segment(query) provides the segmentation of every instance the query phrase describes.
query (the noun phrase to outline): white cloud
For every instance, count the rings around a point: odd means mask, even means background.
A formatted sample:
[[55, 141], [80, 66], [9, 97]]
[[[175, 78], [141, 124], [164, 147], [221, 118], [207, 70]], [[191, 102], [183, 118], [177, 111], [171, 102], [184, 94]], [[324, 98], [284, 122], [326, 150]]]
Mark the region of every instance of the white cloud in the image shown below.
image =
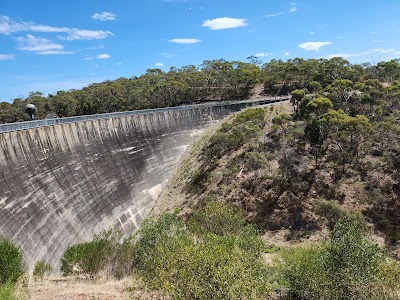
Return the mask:
[[19, 44], [19, 49], [25, 51], [42, 51], [57, 50], [61, 50], [65, 47], [64, 46], [60, 44], [53, 43], [47, 39], [39, 37], [36, 37], [30, 34], [29, 33], [26, 37], [22, 37], [22, 36], [16, 38]]
[[0, 18], [0, 34], [4, 34], [9, 35], [14, 32], [23, 31], [28, 30], [29, 26], [29, 24], [25, 22], [21, 22], [19, 23], [11, 21], [9, 17], [1, 15]]
[[285, 52], [284, 55], [287, 56], [291, 54], [289, 52]]
[[326, 58], [330, 59], [336, 57], [341, 57], [346, 59], [347, 58], [362, 56], [370, 54], [370, 52], [364, 52], [360, 53], [355, 53], [351, 54], [350, 52], [350, 54], [342, 53], [332, 54], [328, 55], [328, 57]]
[[116, 20], [116, 14], [115, 14], [111, 12], [104, 12], [102, 13], [96, 13], [92, 15], [92, 18], [96, 20], [105, 21], [112, 20]]
[[0, 61], [6, 60], [10, 60], [14, 59], [14, 55], [10, 54], [0, 54]]
[[246, 19], [240, 19], [224, 17], [223, 18], [209, 19], [203, 22], [202, 27], [207, 27], [212, 30], [217, 30], [235, 28], [248, 26], [247, 21]]
[[340, 36], [338, 36], [337, 39], [344, 39], [344, 37]]
[[171, 53], [162, 53], [162, 56], [167, 57], [167, 58], [179, 56], [177, 54]]
[[273, 17], [278, 16], [284, 14], [284, 12], [278, 12], [280, 13], [270, 14], [266, 15], [266, 17]]
[[331, 42], [308, 42], [304, 43], [297, 46], [308, 51], [319, 51], [320, 48], [324, 46], [332, 44]]
[[102, 59], [106, 59], [111, 58], [111, 55], [107, 54], [100, 54], [94, 57], [90, 57], [90, 56], [83, 58], [83, 60], [87, 60]]
[[52, 50], [49, 50], [45, 51], [38, 52], [35, 54], [46, 55], [63, 55], [72, 54], [75, 52], [68, 51]]
[[376, 35], [378, 33], [374, 31], [370, 33], [372, 34], [370, 35]]
[[369, 50], [376, 53], [394, 53], [396, 54], [400, 52], [394, 49], [387, 49], [379, 48], [376, 48]]
[[296, 12], [297, 10], [296, 3], [291, 3], [291, 7], [292, 6], [289, 11], [289, 12], [293, 13], [291, 12]]
[[0, 16], [0, 34], [9, 35], [16, 32], [22, 32], [24, 31], [54, 33], [64, 33], [67, 35], [59, 37], [66, 40], [80, 40], [103, 39], [114, 34], [110, 31], [96, 30], [90, 30], [74, 28], [60, 27], [54, 27], [40, 24], [36, 24], [32, 22], [17, 22], [13, 21], [7, 16]]
[[185, 44], [192, 44], [199, 43], [202, 41], [198, 39], [188, 38], [175, 38], [177, 39], [172, 39], [168, 41], [172, 43]]
[[71, 40], [84, 40], [103, 39], [113, 35], [113, 33], [109, 31], [97, 30], [89, 30], [73, 28], [74, 29], [69, 29], [65, 32], [69, 35], [66, 37], [61, 37], [62, 39]]
[[165, 65], [162, 63], [157, 63], [153, 66], [158, 67], [162, 67]]
[[274, 54], [270, 53], [266, 53], [262, 52], [260, 53], [258, 53], [253, 56], [258, 57], [264, 57], [271, 56]]
[[100, 54], [96, 56], [96, 59], [107, 59], [111, 57], [109, 54]]
[[377, 53], [384, 54], [390, 54], [396, 56], [400, 55], [400, 51], [395, 49], [387, 49], [379, 48], [376, 48], [372, 49], [368, 50], [370, 51], [366, 51], [358, 53], [344, 53], [330, 54], [327, 58], [329, 59], [335, 57], [349, 58], [354, 57], [364, 56], [369, 55], [373, 55]]

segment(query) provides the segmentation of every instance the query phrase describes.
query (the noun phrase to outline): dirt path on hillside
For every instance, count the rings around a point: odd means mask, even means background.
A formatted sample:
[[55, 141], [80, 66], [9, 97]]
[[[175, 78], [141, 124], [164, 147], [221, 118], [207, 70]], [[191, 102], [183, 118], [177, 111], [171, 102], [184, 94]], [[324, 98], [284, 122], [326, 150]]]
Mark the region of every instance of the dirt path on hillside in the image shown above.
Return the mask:
[[128, 280], [124, 280], [120, 281], [110, 280], [106, 282], [90, 282], [80, 279], [74, 278], [52, 277], [42, 282], [30, 282], [29, 287], [30, 300], [128, 300], [129, 296], [128, 289], [131, 282]]

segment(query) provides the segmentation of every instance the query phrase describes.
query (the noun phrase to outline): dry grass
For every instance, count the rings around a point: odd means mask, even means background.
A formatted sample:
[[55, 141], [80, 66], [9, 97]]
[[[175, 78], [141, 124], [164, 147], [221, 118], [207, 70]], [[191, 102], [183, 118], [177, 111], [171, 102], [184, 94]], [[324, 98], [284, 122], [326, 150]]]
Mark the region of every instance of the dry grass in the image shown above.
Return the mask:
[[129, 293], [127, 289], [132, 281], [127, 279], [120, 281], [109, 280], [105, 282], [104, 281], [90, 282], [78, 277], [62, 277], [52, 276], [42, 282], [31, 282], [29, 285], [30, 300], [129, 300]]

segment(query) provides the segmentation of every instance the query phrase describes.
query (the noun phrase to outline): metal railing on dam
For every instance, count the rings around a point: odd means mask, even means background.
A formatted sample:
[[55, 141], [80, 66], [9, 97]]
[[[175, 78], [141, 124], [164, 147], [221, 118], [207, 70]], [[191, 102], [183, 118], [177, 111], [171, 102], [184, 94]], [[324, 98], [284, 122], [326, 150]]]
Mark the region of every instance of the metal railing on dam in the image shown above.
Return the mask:
[[22, 130], [69, 123], [92, 120], [104, 119], [128, 116], [161, 112], [168, 111], [186, 110], [204, 107], [213, 107], [230, 105], [234, 103], [237, 104], [248, 103], [249, 105], [261, 105], [278, 102], [286, 101], [291, 99], [291, 95], [287, 95], [281, 96], [268, 97], [260, 99], [250, 100], [229, 101], [217, 102], [209, 102], [201, 104], [188, 105], [171, 107], [138, 110], [132, 111], [117, 112], [70, 117], [49, 119], [21, 122], [0, 124], [0, 134], [3, 133]]

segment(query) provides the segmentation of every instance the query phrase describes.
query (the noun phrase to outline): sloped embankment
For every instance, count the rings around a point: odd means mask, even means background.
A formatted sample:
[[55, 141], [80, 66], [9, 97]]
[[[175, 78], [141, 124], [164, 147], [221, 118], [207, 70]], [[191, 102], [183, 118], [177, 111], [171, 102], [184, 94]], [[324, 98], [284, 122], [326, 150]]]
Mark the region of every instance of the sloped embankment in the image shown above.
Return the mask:
[[[178, 210], [181, 215], [188, 216], [192, 210], [207, 200], [217, 200], [227, 202], [242, 208], [245, 212], [247, 221], [255, 224], [264, 231], [270, 243], [279, 243], [312, 241], [318, 239], [334, 226], [336, 221], [343, 215], [355, 214], [367, 220], [377, 240], [383, 243], [391, 239], [378, 229], [376, 221], [368, 217], [368, 213], [371, 209], [371, 194], [368, 190], [368, 183], [354, 169], [338, 178], [333, 167], [315, 168], [312, 151], [305, 138], [305, 122], [293, 121], [291, 117], [292, 107], [288, 102], [280, 105], [265, 107], [262, 116], [253, 115], [241, 116], [237, 114], [226, 119], [207, 131], [186, 153], [158, 200], [152, 212], [154, 217], [164, 212]], [[330, 166], [334, 163], [327, 159], [319, 164]]]

